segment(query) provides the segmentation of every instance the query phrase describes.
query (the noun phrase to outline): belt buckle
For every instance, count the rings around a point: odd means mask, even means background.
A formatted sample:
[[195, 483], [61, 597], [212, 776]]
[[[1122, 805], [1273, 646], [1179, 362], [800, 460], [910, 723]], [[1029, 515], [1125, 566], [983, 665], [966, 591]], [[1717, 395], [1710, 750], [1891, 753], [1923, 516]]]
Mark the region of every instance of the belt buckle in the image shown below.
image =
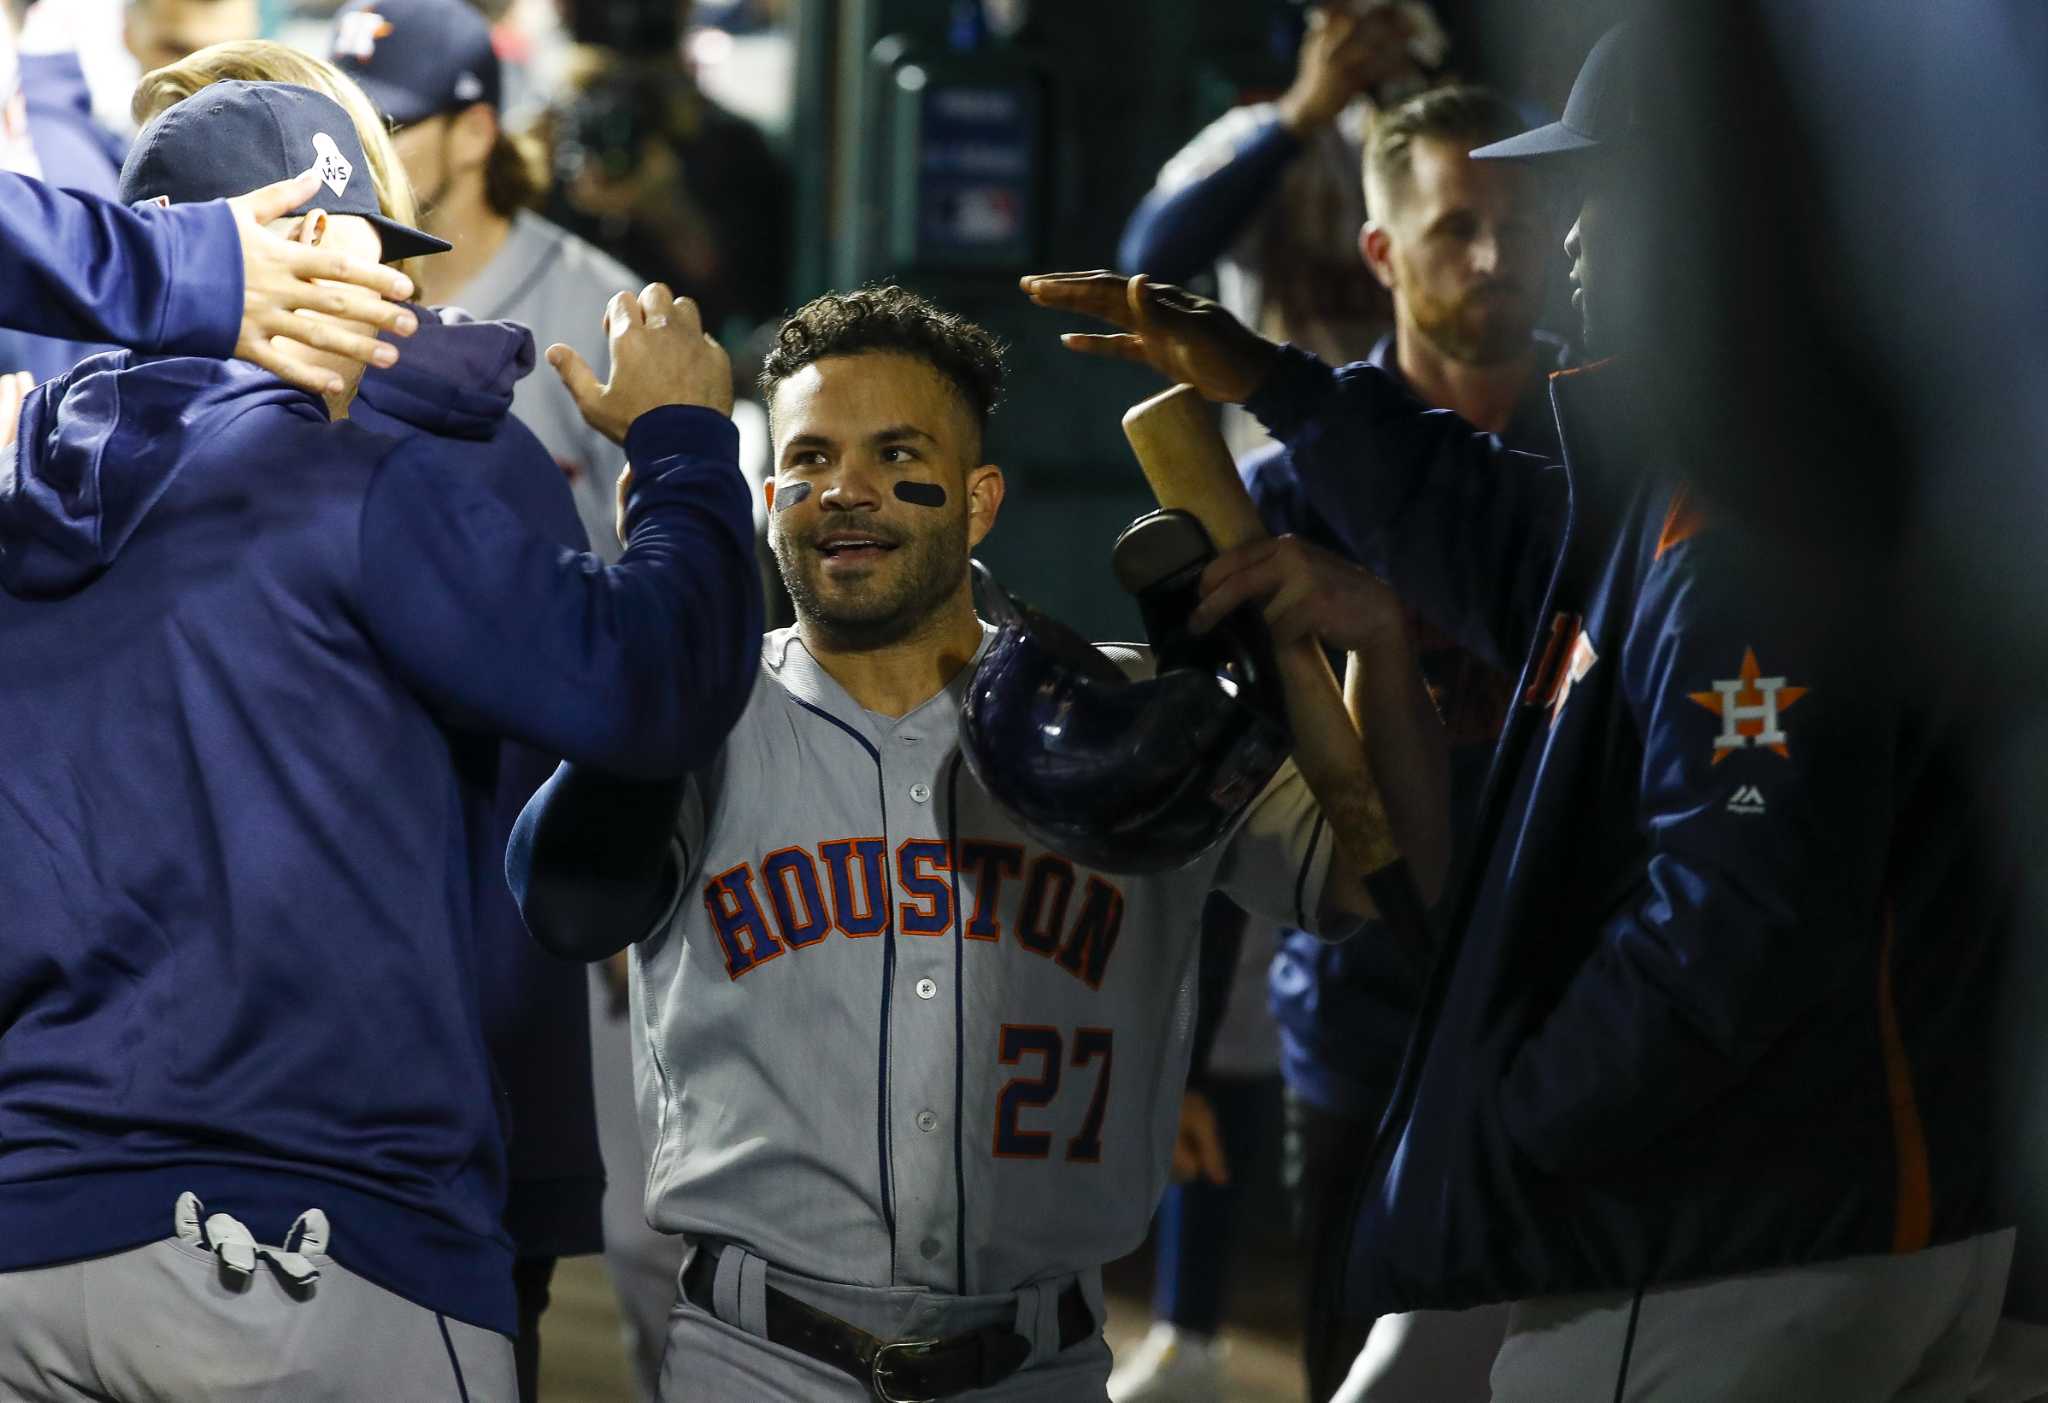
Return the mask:
[[879, 1403], [934, 1403], [934, 1400], [892, 1393], [884, 1380], [884, 1368], [892, 1352], [908, 1354], [927, 1349], [939, 1342], [935, 1340], [897, 1340], [882, 1344], [876, 1351], [870, 1363], [870, 1387]]

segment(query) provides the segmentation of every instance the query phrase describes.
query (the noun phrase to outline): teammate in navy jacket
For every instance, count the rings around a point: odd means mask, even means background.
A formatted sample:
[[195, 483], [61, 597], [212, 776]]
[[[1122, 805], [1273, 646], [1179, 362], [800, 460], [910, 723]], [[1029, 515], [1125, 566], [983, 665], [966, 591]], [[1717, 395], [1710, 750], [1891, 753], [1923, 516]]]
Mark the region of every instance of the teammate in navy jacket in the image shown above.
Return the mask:
[[[1039, 303], [1105, 316], [1128, 332], [1078, 345], [1149, 363], [1251, 409], [1287, 447], [1313, 504], [1351, 550], [1479, 655], [1521, 665], [1518, 698], [1481, 804], [1476, 860], [1455, 897], [1424, 1023], [1360, 1194], [1351, 1286], [1369, 1311], [1519, 1301], [1492, 1377], [1495, 1399], [1946, 1399], [1963, 1397], [1995, 1324], [2014, 1238], [1996, 1227], [1986, 1195], [1985, 1042], [2008, 904], [1965, 773], [1964, 697], [1946, 680], [1911, 677], [1866, 627], [1873, 601], [1807, 567], [1795, 546], [1704, 505], [1639, 412], [1644, 354], [1552, 381], [1563, 465], [1510, 453], [1444, 411], [1428, 412], [1371, 365], [1333, 371], [1305, 352], [1272, 347], [1183, 291], [1095, 274], [1026, 280]], [[1633, 143], [1632, 104], [1614, 86], [1627, 43], [1610, 35], [1590, 57], [1562, 124], [1474, 153], [1509, 157]], [[1590, 162], [1581, 218], [1568, 241], [1590, 331], [1597, 334], [1627, 290], [1626, 191]]]
[[[105, 1396], [251, 1397], [345, 1398], [511, 1394], [511, 1249], [501, 1226], [505, 1172], [481, 1017], [466, 737], [505, 737], [589, 763], [673, 776], [701, 762], [735, 716], [758, 656], [761, 605], [724, 357], [697, 327], [694, 308], [657, 286], [611, 304], [614, 378], [601, 388], [570, 366], [592, 422], [622, 439], [634, 471], [622, 512], [629, 548], [614, 568], [532, 537], [497, 496], [420, 435], [396, 441], [344, 422], [349, 394], [320, 399], [237, 362], [100, 356], [35, 392], [24, 413], [16, 471], [0, 502], [0, 726], [10, 736], [0, 773], [0, 912], [0, 1392], [50, 1398], [48, 1378], [95, 1375]], [[221, 84], [163, 114], [140, 139], [124, 193], [208, 198], [267, 175], [261, 157], [322, 162], [323, 208], [303, 209], [280, 230], [333, 251], [392, 256], [421, 237], [379, 218], [348, 116], [328, 98], [282, 84]]]
[[[517, 1355], [522, 1399], [535, 1396], [539, 1364], [539, 1328], [556, 1259], [603, 1250], [601, 1210], [606, 1181], [598, 1147], [584, 966], [552, 956], [529, 937], [503, 877], [503, 856], [513, 826], [526, 802], [553, 771], [560, 757], [509, 740], [497, 745], [464, 737], [456, 745], [466, 789], [481, 1012], [506, 1127], [508, 1196], [503, 1221], [517, 1257], [515, 1276], [520, 1313]], [[533, 336], [518, 323], [473, 320], [455, 308], [424, 308], [402, 363], [364, 375], [349, 421], [387, 437], [430, 435], [449, 468], [470, 474], [500, 498], [532, 536], [569, 551], [584, 550], [587, 537], [565, 476], [535, 434], [512, 413], [514, 387], [535, 368]]]

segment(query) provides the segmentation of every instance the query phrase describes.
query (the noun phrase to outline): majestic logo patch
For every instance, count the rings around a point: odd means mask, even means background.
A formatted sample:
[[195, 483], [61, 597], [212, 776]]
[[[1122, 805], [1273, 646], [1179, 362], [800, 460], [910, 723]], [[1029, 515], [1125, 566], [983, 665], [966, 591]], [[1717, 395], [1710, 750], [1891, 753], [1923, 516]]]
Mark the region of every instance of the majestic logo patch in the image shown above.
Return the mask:
[[374, 11], [354, 11], [340, 17], [333, 42], [333, 56], [365, 62], [372, 60], [377, 39], [388, 36], [392, 31], [391, 24]]
[[1728, 812], [1738, 814], [1763, 814], [1766, 809], [1764, 797], [1756, 785], [1745, 785], [1737, 788], [1726, 807]]
[[337, 197], [343, 195], [354, 169], [330, 135], [324, 132], [314, 134], [313, 142], [320, 177]]
[[1785, 677], [1763, 677], [1753, 649], [1745, 649], [1738, 678], [1714, 681], [1712, 691], [1688, 693], [1691, 700], [1721, 717], [1722, 728], [1716, 739], [1713, 764], [1718, 764], [1734, 751], [1747, 747], [1767, 748], [1789, 758], [1787, 735], [1781, 728], [1780, 715], [1805, 696], [1809, 688], [1789, 686]]

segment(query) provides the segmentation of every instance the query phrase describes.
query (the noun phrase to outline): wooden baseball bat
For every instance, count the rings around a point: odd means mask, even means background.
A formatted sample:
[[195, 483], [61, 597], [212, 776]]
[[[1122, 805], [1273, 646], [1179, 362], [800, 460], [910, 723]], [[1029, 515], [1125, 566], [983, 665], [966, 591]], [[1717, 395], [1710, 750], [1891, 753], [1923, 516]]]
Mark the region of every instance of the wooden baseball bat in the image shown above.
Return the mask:
[[[1275, 651], [1293, 736], [1295, 761], [1319, 802], [1339, 852], [1362, 874], [1376, 873], [1401, 859], [1386, 810], [1322, 647], [1313, 637]], [[1268, 536], [1238, 473], [1209, 406], [1193, 387], [1181, 384], [1130, 408], [1122, 420], [1125, 434], [1161, 508], [1186, 510], [1201, 522], [1221, 552]]]

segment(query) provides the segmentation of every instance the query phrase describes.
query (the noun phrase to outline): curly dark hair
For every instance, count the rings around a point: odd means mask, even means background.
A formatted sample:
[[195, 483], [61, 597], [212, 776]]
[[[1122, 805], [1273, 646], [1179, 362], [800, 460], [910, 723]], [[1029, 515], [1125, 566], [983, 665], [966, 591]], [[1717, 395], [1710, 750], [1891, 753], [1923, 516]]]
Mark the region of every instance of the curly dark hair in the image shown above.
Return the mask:
[[999, 401], [1005, 370], [1003, 345], [989, 331], [893, 283], [820, 296], [800, 308], [783, 323], [762, 365], [758, 382], [763, 403], [771, 403], [778, 384], [820, 359], [869, 352], [895, 352], [924, 360], [955, 386], [981, 426]]

